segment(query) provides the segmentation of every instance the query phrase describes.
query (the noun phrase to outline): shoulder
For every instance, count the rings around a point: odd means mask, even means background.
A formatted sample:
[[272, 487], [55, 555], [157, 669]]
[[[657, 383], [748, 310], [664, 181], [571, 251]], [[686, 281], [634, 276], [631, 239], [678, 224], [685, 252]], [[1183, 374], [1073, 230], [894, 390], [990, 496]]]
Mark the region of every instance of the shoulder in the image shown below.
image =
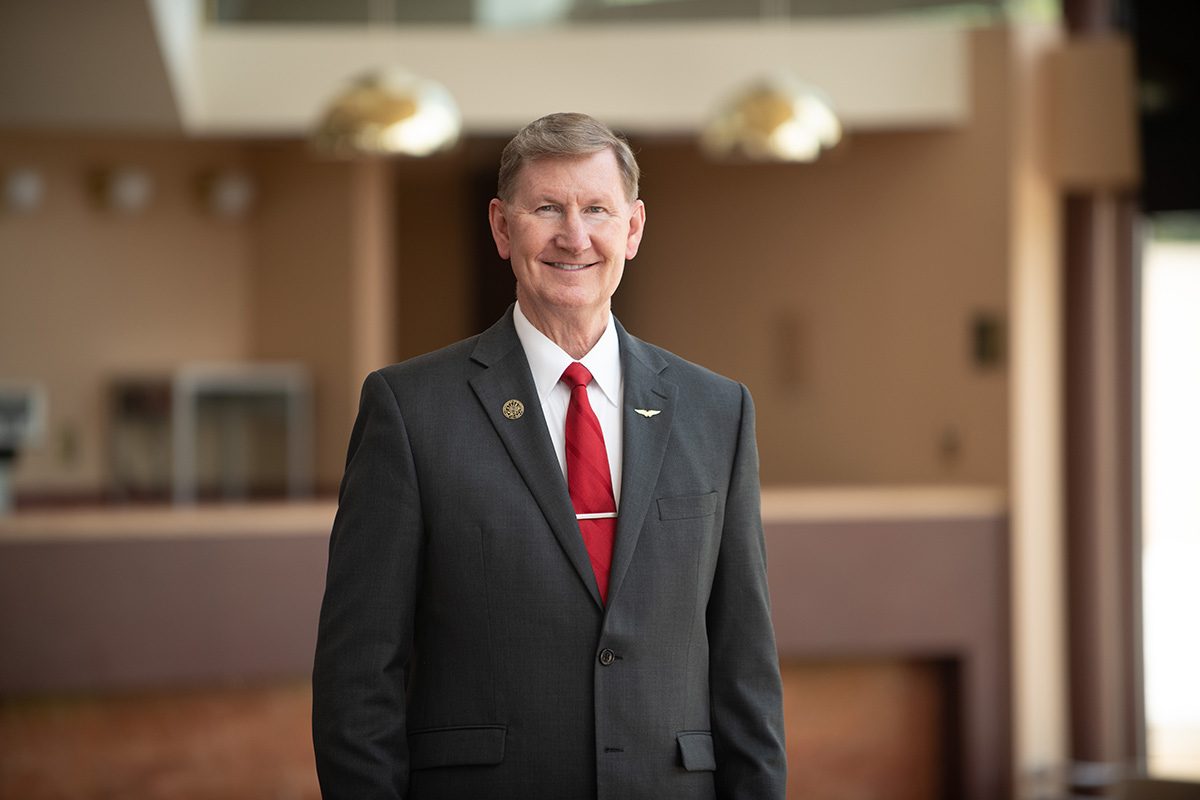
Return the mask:
[[748, 393], [744, 385], [698, 364], [685, 359], [668, 350], [635, 337], [621, 329], [623, 350], [628, 356], [655, 372], [663, 379], [676, 384], [685, 389], [712, 393], [738, 395]]
[[480, 336], [473, 336], [436, 350], [381, 368], [376, 372], [390, 384], [418, 378], [428, 380], [440, 375], [461, 372], [466, 365], [470, 363], [470, 357]]
[[513, 327], [511, 311], [487, 330], [434, 351], [380, 369], [376, 372], [395, 390], [419, 387], [427, 392], [447, 385], [462, 386], [482, 370], [505, 361], [513, 351], [520, 349], [520, 341]]

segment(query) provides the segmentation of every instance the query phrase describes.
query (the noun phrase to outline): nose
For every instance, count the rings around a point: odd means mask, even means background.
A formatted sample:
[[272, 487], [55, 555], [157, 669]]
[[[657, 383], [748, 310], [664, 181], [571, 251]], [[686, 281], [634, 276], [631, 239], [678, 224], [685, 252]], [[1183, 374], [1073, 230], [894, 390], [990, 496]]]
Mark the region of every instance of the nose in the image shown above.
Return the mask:
[[573, 253], [581, 253], [589, 247], [589, 239], [581, 213], [577, 210], [572, 210], [563, 215], [560, 229], [557, 236], [557, 245], [565, 251]]

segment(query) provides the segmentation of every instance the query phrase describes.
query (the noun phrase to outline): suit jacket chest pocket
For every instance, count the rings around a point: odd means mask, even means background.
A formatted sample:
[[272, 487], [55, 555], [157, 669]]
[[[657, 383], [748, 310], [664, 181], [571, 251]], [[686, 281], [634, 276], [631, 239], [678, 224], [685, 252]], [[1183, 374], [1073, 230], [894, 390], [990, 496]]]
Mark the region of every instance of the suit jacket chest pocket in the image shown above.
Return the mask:
[[657, 501], [659, 520], [665, 523], [677, 521], [691, 520], [702, 525], [704, 520], [715, 516], [718, 507], [719, 495], [716, 491], [692, 496], [661, 498]]
[[647, 560], [656, 566], [656, 580], [660, 586], [673, 585], [672, 591], [680, 598], [693, 596], [707, 586], [720, 546], [720, 494], [714, 491], [706, 494], [661, 498], [657, 500], [658, 521], [656, 535], [642, 538], [638, 548], [646, 547]]

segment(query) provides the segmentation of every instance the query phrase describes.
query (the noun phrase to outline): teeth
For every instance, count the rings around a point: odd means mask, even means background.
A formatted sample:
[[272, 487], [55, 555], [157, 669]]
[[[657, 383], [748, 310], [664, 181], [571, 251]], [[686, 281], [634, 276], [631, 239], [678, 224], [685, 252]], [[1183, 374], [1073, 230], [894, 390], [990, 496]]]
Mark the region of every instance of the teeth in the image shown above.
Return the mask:
[[570, 264], [559, 262], [550, 262], [553, 267], [560, 269], [571, 271], [582, 269], [588, 266], [587, 264]]

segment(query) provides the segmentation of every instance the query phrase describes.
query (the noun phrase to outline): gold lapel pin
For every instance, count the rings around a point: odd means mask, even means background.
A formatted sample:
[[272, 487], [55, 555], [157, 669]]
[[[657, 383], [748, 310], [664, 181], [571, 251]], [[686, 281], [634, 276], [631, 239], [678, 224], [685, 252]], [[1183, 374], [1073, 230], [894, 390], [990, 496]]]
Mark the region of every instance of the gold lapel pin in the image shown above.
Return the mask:
[[524, 406], [519, 400], [511, 399], [505, 403], [502, 410], [505, 417], [512, 420], [516, 420], [522, 416], [524, 412]]
[[634, 411], [639, 414], [647, 418], [650, 418], [662, 412], [660, 409], [639, 409], [635, 408]]

